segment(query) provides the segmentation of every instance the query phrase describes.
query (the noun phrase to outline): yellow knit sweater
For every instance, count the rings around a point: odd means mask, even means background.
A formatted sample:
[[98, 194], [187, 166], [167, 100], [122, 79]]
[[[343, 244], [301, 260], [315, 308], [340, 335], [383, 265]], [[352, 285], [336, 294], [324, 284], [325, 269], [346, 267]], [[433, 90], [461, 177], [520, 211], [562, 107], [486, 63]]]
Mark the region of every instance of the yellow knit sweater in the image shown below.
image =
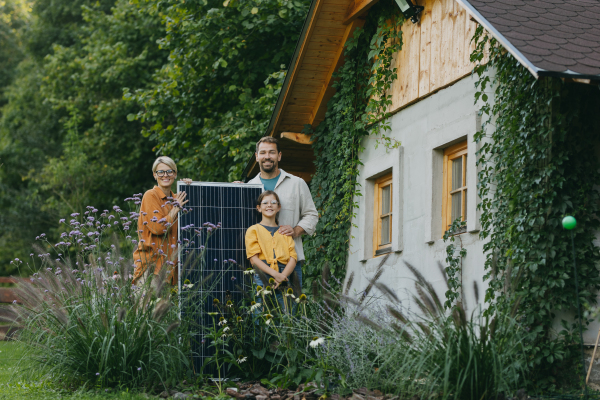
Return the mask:
[[279, 271], [277, 262], [286, 265], [291, 257], [297, 260], [297, 255], [292, 237], [282, 235], [277, 232], [272, 236], [268, 230], [259, 223], [248, 228], [245, 237], [246, 251], [248, 260], [256, 254], [262, 260], [266, 260], [270, 267], [276, 271]]

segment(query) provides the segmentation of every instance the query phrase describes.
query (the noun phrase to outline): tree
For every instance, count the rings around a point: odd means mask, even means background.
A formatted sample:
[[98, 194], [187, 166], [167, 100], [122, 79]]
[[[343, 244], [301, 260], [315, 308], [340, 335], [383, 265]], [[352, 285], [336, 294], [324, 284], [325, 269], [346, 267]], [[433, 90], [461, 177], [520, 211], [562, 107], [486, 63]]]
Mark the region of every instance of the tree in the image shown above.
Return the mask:
[[253, 151], [253, 143], [263, 135], [278, 94], [285, 64], [291, 57], [308, 8], [308, 1], [268, 0], [264, 1], [206, 0], [181, 2], [174, 0], [149, 0], [153, 8], [161, 12], [166, 26], [167, 36], [159, 42], [161, 47], [170, 51], [169, 61], [156, 76], [156, 85], [148, 90], [126, 90], [125, 97], [137, 102], [142, 108], [137, 114], [129, 116], [144, 123], [144, 134], [158, 143], [157, 152], [176, 158], [184, 173], [196, 179], [221, 181], [239, 179], [243, 166]]

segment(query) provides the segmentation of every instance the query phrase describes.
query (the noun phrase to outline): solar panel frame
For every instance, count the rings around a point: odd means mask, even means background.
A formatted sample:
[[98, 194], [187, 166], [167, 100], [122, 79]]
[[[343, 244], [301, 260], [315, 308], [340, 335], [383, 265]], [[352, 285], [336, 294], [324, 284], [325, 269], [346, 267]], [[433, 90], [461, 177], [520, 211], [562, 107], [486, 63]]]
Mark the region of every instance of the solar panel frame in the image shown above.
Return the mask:
[[[211, 281], [222, 278], [215, 289], [207, 293], [207, 300], [196, 320], [204, 326], [212, 323], [212, 318], [207, 313], [212, 305], [212, 299], [217, 298], [223, 305], [228, 291], [234, 301], [241, 300], [243, 295], [238, 286], [249, 285], [249, 278], [242, 272], [251, 266], [245, 252], [245, 232], [251, 226], [260, 222], [260, 214], [256, 211], [255, 204], [257, 198], [264, 190], [263, 184], [243, 184], [208, 182], [194, 182], [189, 185], [179, 181], [177, 185], [178, 192], [186, 191], [188, 202], [184, 207], [189, 210], [187, 213], [179, 212], [178, 237], [181, 243], [194, 243], [186, 248], [180, 246], [178, 267], [179, 275], [178, 290], [182, 294], [182, 281], [189, 277], [192, 283], [200, 282], [205, 277], [212, 273]], [[193, 349], [193, 363], [197, 373], [202, 368], [206, 359], [214, 355], [214, 348], [209, 348], [209, 343], [197, 340], [197, 348]], [[191, 270], [189, 276], [184, 277], [182, 267], [188, 260], [190, 250], [200, 250], [200, 246], [205, 244], [206, 248], [201, 254], [203, 258], [200, 262], [200, 268]], [[216, 225], [221, 221], [221, 228], [217, 229], [206, 243], [207, 229], [202, 226], [206, 221]], [[216, 377], [218, 371], [214, 368], [204, 368], [203, 373]], [[201, 293], [206, 290], [202, 287], [196, 286], [192, 289]], [[238, 265], [231, 266], [229, 262], [222, 261], [234, 259]], [[220, 373], [221, 378], [227, 377], [224, 367]], [[193, 229], [183, 230], [190, 224], [194, 225]], [[200, 234], [195, 233], [194, 228], [201, 228]], [[191, 239], [195, 235], [198, 241]]]

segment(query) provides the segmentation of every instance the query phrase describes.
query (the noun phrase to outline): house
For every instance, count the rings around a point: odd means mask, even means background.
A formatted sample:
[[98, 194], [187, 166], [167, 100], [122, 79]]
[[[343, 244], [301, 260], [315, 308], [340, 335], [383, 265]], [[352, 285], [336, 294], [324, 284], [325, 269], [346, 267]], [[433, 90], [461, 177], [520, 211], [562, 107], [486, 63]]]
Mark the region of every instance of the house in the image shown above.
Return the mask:
[[[458, 237], [467, 254], [462, 263], [463, 294], [467, 309], [473, 310], [477, 302], [473, 281], [477, 283], [480, 303], [487, 283], [484, 279], [484, 241], [478, 236], [481, 229], [478, 192], [478, 176], [476, 132], [482, 130], [481, 101], [474, 103], [477, 77], [472, 74], [474, 66], [469, 57], [475, 45], [471, 40], [479, 23], [491, 35], [536, 78], [551, 76], [584, 85], [598, 85], [600, 78], [600, 4], [595, 1], [575, 0], [417, 0], [423, 10], [417, 23], [406, 20], [402, 27], [404, 45], [394, 60], [399, 74], [393, 85], [389, 136], [402, 144], [393, 150], [376, 144], [376, 137], [364, 137], [358, 180], [362, 195], [356, 199], [358, 206], [351, 231], [346, 277], [353, 275], [352, 287], [357, 290], [364, 289], [383, 261], [385, 267], [381, 279], [405, 299], [414, 288], [414, 277], [405, 266], [405, 262], [412, 264], [441, 291], [445, 286], [437, 264], [446, 259], [446, 245], [441, 238], [451, 222], [458, 217], [466, 222], [466, 230]], [[306, 124], [316, 127], [324, 120], [328, 102], [335, 90], [332, 86], [335, 72], [343, 62], [343, 45], [378, 0], [313, 0], [285, 81], [266, 134], [280, 138], [283, 152], [282, 168], [309, 181], [315, 171], [311, 136], [301, 133]], [[252, 159], [244, 172], [247, 180], [259, 171]], [[594, 343], [597, 328], [588, 330], [585, 341]]]

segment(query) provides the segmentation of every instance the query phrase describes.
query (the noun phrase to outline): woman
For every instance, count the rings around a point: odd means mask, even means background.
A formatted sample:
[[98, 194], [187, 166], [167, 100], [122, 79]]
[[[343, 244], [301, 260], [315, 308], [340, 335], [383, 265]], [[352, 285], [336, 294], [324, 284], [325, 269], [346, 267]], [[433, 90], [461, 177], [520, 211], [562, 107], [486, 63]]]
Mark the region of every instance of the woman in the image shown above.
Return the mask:
[[[138, 246], [134, 253], [135, 270], [133, 280], [134, 284], [144, 284], [152, 272], [156, 276], [165, 264], [169, 270], [168, 279], [174, 286], [177, 282], [178, 272], [176, 267], [177, 235], [177, 221], [179, 210], [188, 202], [185, 191], [175, 194], [170, 190], [177, 177], [177, 168], [175, 162], [170, 157], [162, 156], [156, 159], [152, 167], [153, 176], [158, 185], [145, 193], [142, 200], [138, 222], [138, 233], [139, 239]], [[190, 184], [192, 179], [182, 179], [186, 184]]]

